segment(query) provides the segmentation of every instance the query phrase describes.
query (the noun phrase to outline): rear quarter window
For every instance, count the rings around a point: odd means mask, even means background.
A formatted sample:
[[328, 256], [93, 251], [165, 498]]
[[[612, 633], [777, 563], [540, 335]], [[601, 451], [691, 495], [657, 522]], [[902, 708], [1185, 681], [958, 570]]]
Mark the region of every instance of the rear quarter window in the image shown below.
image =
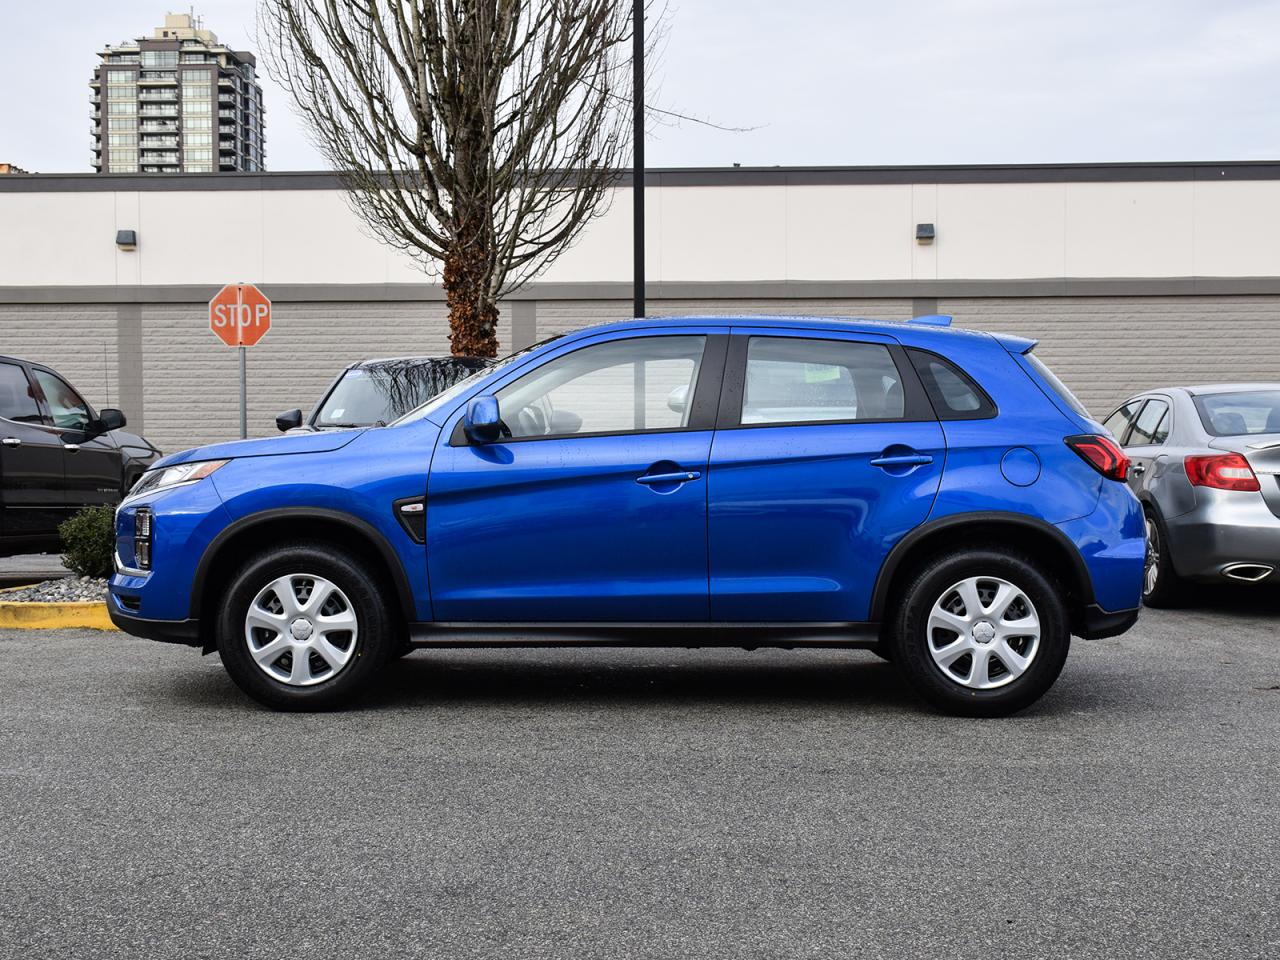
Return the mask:
[[923, 384], [938, 417], [943, 420], [986, 419], [996, 416], [996, 408], [993, 402], [971, 377], [952, 362], [936, 354], [910, 347], [907, 352]]

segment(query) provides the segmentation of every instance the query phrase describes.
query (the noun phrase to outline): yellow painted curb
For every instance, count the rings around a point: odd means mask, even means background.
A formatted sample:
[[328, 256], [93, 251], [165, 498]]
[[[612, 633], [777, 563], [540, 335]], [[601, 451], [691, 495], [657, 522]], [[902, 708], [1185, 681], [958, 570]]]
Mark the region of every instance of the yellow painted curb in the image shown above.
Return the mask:
[[0, 602], [0, 629], [58, 629], [85, 628], [101, 630], [118, 630], [110, 620], [105, 602], [79, 601], [58, 603], [24, 602]]

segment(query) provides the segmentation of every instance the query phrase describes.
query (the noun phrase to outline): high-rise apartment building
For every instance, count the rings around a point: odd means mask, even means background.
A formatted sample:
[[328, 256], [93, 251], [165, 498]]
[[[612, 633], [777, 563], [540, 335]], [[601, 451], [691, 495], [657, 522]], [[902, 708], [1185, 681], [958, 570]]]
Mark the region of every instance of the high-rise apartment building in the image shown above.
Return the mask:
[[104, 48], [92, 80], [93, 166], [101, 173], [202, 173], [264, 170], [264, 115], [261, 90], [255, 75], [256, 60], [252, 53], [229, 49], [189, 14], [169, 14], [153, 36]]

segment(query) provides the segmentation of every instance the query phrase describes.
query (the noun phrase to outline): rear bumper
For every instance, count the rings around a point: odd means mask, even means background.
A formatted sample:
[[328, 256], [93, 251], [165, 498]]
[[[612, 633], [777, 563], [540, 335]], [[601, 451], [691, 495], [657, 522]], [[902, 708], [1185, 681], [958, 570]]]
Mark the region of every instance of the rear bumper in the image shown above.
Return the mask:
[[[1204, 580], [1223, 580], [1225, 568], [1238, 563], [1259, 564], [1280, 569], [1280, 518], [1273, 514], [1258, 493], [1210, 490], [1196, 488], [1197, 507], [1188, 514], [1164, 520], [1174, 567], [1180, 576]], [[1280, 583], [1280, 572], [1275, 572], [1258, 581], [1265, 584]]]
[[131, 616], [119, 610], [113, 598], [107, 605], [110, 618], [114, 625], [124, 632], [141, 638], [190, 646], [200, 646], [200, 621], [196, 619], [189, 619], [177, 621], [165, 620], [155, 620]]
[[1138, 620], [1141, 608], [1112, 612], [1106, 611], [1096, 604], [1090, 604], [1085, 608], [1079, 634], [1085, 639], [1103, 639], [1116, 636], [1129, 630]]

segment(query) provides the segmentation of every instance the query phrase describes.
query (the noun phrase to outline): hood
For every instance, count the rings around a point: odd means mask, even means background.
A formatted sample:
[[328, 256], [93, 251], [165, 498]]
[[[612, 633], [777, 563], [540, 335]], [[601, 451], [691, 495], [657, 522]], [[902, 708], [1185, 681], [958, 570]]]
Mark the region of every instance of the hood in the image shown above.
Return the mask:
[[186, 450], [163, 458], [155, 463], [152, 467], [163, 467], [186, 462], [260, 456], [270, 456], [329, 452], [343, 448], [366, 431], [361, 430], [338, 430], [315, 433], [295, 434], [259, 439], [242, 440], [213, 444]]

